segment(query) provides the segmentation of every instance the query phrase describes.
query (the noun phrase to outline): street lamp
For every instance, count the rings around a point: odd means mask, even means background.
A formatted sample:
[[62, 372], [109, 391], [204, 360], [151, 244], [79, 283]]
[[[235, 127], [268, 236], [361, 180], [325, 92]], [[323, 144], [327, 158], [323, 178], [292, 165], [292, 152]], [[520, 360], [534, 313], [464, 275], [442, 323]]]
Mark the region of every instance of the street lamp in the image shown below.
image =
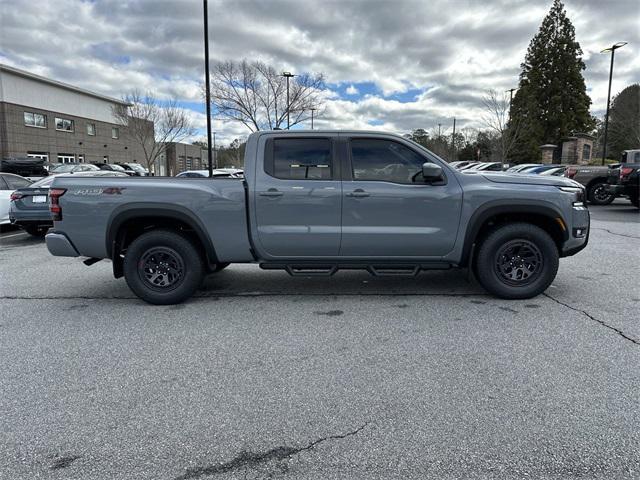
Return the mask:
[[208, 26], [208, 7], [207, 0], [203, 0], [204, 18], [204, 31], [205, 63], [205, 90], [206, 104], [207, 126], [207, 135], [208, 143], [207, 141], [208, 159], [208, 170], [209, 178], [213, 177], [213, 171], [212, 164], [213, 160], [212, 155], [211, 120], [210, 80], [209, 63], [209, 49]]
[[615, 50], [627, 44], [627, 42], [619, 42], [614, 44], [610, 47], [604, 49], [599, 53], [603, 53], [609, 51], [611, 52], [610, 70], [609, 77], [608, 93], [606, 110], [605, 119], [605, 126], [603, 147], [602, 154], [602, 165], [606, 164], [605, 163], [607, 145], [608, 127], [608, 123], [610, 103], [611, 86], [612, 80], [612, 76], [614, 61], [614, 54]]
[[293, 77], [295, 77], [295, 75], [289, 72], [282, 72], [282, 76], [286, 78], [287, 90], [287, 128], [289, 131], [290, 127], [290, 109], [289, 90], [289, 79]]
[[311, 108], [311, 130], [315, 129], [314, 128], [314, 111], [318, 109], [316, 108]]

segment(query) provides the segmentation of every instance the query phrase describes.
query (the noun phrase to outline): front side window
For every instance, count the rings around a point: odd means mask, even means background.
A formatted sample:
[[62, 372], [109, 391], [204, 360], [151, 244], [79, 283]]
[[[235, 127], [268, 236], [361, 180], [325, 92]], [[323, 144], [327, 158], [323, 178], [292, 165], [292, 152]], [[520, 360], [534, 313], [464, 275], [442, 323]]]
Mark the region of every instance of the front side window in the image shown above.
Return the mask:
[[382, 181], [405, 184], [424, 183], [422, 175], [422, 165], [429, 160], [411, 149], [395, 141], [380, 139], [351, 139], [351, 155], [353, 179], [363, 181]]
[[56, 117], [55, 120], [56, 130], [62, 131], [73, 132], [74, 128], [74, 121], [69, 119]]
[[96, 127], [95, 123], [87, 123], [87, 135], [94, 136], [96, 135]]
[[114, 139], [118, 139], [119, 137], [119, 129], [115, 127], [112, 127], [112, 138]]
[[46, 116], [42, 114], [24, 111], [24, 124], [27, 126], [41, 128], [46, 128]]
[[273, 144], [273, 156], [271, 164], [267, 166], [269, 175], [280, 179], [301, 180], [328, 180], [332, 178], [332, 165], [330, 140], [325, 138], [291, 138], [287, 139], [274, 139]]

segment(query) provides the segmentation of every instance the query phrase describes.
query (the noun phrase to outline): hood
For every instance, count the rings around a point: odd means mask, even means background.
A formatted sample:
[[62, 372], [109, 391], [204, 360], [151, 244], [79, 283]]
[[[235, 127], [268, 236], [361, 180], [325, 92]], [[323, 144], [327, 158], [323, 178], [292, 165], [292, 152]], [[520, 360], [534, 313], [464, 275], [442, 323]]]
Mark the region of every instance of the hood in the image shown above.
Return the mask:
[[524, 174], [514, 174], [487, 172], [477, 172], [476, 174], [482, 176], [491, 182], [500, 183], [518, 184], [539, 185], [555, 186], [560, 187], [564, 186], [569, 187], [583, 187], [580, 183], [565, 177], [532, 175]]

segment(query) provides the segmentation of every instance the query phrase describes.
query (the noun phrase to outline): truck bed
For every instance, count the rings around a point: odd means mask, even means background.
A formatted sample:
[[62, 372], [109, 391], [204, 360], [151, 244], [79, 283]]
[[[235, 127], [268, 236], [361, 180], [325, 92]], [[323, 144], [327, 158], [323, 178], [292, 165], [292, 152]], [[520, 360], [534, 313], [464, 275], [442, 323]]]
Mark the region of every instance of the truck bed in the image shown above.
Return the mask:
[[55, 222], [54, 231], [73, 232], [73, 237], [68, 239], [82, 257], [111, 258], [111, 245], [119, 225], [140, 214], [155, 216], [165, 214], [179, 220], [183, 220], [196, 228], [215, 245], [215, 255], [220, 262], [244, 262], [253, 260], [248, 235], [244, 181], [237, 179], [181, 178], [161, 177], [76, 177], [62, 177], [53, 181], [52, 188], [67, 189], [59, 201], [62, 208], [62, 220]]

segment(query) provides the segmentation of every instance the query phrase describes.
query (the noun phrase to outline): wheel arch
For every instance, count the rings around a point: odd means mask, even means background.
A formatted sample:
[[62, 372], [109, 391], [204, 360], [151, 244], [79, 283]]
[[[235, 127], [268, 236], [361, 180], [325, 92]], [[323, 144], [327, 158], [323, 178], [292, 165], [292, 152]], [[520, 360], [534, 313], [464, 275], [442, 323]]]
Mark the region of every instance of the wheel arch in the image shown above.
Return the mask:
[[110, 216], [106, 236], [106, 249], [108, 257], [112, 259], [115, 278], [122, 276], [122, 259], [120, 255], [121, 251], [141, 234], [154, 229], [165, 228], [176, 230], [182, 232], [196, 243], [201, 248], [206, 260], [207, 265], [211, 268], [217, 263], [217, 256], [212, 241], [201, 221], [191, 212], [186, 208], [175, 205], [155, 203], [151, 205], [139, 204], [127, 205], [115, 210]]
[[[465, 234], [460, 266], [468, 266], [476, 244], [489, 230], [497, 225], [516, 222], [530, 223], [540, 227], [549, 233], [558, 247], [558, 251], [562, 256], [562, 245], [570, 238], [567, 229], [567, 223], [559, 210], [553, 205], [546, 202], [529, 203], [525, 202], [521, 203], [517, 201], [512, 203], [500, 200], [495, 202], [489, 202], [481, 207], [471, 216]], [[562, 222], [562, 226], [558, 219]]]

